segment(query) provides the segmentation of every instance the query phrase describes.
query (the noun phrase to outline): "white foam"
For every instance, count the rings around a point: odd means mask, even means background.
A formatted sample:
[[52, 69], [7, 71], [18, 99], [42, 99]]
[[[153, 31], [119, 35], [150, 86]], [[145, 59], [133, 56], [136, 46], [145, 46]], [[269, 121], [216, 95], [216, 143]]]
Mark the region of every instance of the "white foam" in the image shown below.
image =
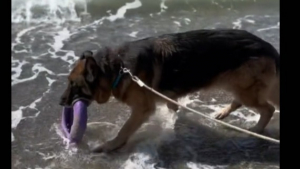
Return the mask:
[[15, 139], [13, 133], [11, 133], [11, 141], [12, 143]]
[[[26, 106], [22, 106], [18, 108], [20, 109], [11, 112], [12, 120], [11, 125], [12, 123], [12, 129], [15, 129], [21, 121], [22, 120], [28, 118], [34, 118], [38, 117], [38, 115], [42, 112], [38, 110], [36, 106], [37, 106], [37, 102], [38, 104], [46, 94], [50, 92], [50, 87], [49, 89], [44, 92], [43, 92], [42, 96], [35, 100], [33, 102]], [[36, 110], [38, 111], [32, 116], [23, 117], [23, 109], [25, 109], [26, 108], [30, 108]], [[49, 83], [48, 85], [49, 87], [54, 83], [52, 82], [56, 81], [48, 77], [46, 77]], [[15, 140], [12, 132], [12, 141], [14, 141]], [[42, 70], [46, 68], [42, 68], [42, 69], [38, 67], [38, 69], [40, 69]], [[52, 72], [48, 73], [51, 74], [51, 73]]]
[[173, 23], [180, 27], [181, 27], [181, 23], [177, 21], [173, 21]]
[[238, 13], [238, 11], [233, 8], [232, 3], [230, 7], [226, 7], [222, 5], [214, 0], [212, 0], [212, 4], [213, 4], [217, 6], [222, 9], [227, 9], [228, 11], [232, 11], [236, 13]]
[[60, 50], [63, 46], [63, 44], [64, 46], [63, 41], [68, 39], [71, 35], [69, 30], [66, 28], [64, 28], [64, 29], [58, 32], [57, 33], [53, 38], [54, 38], [54, 42], [53, 44], [49, 44], [53, 49], [56, 52]]
[[[50, 57], [55, 59], [58, 58], [68, 63], [69, 65], [69, 66], [75, 62], [78, 58], [78, 56], [75, 56], [75, 55], [74, 51], [70, 50], [62, 50], [62, 49], [64, 45], [64, 41], [69, 39], [72, 35], [76, 34], [79, 32], [75, 32], [71, 33], [67, 28], [63, 28], [63, 29], [55, 33], [53, 38], [54, 40], [53, 44], [48, 43], [48, 44], [52, 49], [53, 50], [48, 50], [48, 54], [49, 52], [51, 55]], [[58, 51], [65, 52], [65, 55], [63, 56], [58, 56], [57, 57], [56, 52], [60, 52]]]
[[14, 50], [14, 53], [28, 53], [28, 50], [24, 49], [21, 50], [17, 51], [19, 50]]
[[[155, 14], [160, 15], [166, 11], [167, 8], [168, 10], [168, 8], [165, 4], [166, 0], [161, 0], [160, 7], [160, 12], [158, 12]], [[151, 18], [153, 15], [154, 14], [150, 14]]]
[[259, 32], [273, 29], [279, 29], [280, 25], [280, 22], [278, 22], [277, 25], [272, 26], [264, 28], [263, 28], [256, 30]]
[[133, 2], [127, 3], [123, 6], [118, 9], [116, 14], [111, 14], [110, 10], [106, 12], [108, 12], [109, 16], [105, 16], [95, 21], [90, 24], [85, 25], [78, 28], [78, 30], [84, 29], [88, 27], [91, 28], [96, 28], [99, 24], [102, 25], [104, 20], [108, 20], [112, 22], [118, 19], [124, 19], [125, 17], [126, 11], [129, 9], [134, 9], [138, 8], [142, 6], [142, 4], [140, 0], [134, 0]]
[[178, 100], [179, 103], [186, 106], [187, 105], [195, 101], [194, 99], [189, 99], [189, 96], [184, 97], [180, 98]]
[[48, 77], [46, 77], [46, 78], [48, 82], [48, 86], [50, 87], [56, 80], [54, 80]]
[[116, 126], [118, 125], [108, 122], [91, 122], [87, 123], [87, 126], [97, 125], [102, 126]]
[[188, 24], [192, 21], [188, 18], [184, 18], [185, 24], [188, 25], [190, 25]]
[[258, 121], [260, 117], [261, 116], [257, 113], [252, 112], [250, 111], [252, 110], [246, 109], [252, 113], [251, 114], [251, 115], [246, 116], [240, 111], [235, 111], [230, 114], [231, 115], [239, 117], [241, 119], [243, 119], [247, 122], [258, 122]]
[[21, 107], [18, 108], [20, 109], [10, 112], [12, 113], [11, 117], [12, 115], [12, 120], [11, 125], [12, 129], [15, 129], [18, 125], [22, 119], [23, 115], [23, 114], [22, 110], [26, 107], [21, 106]]
[[[161, 105], [158, 105], [156, 111], [155, 115], [153, 115], [147, 123], [145, 123], [133, 137], [135, 139], [147, 137], [142, 141], [135, 144], [135, 148], [138, 149], [135, 153], [131, 154], [125, 162], [123, 163], [121, 168], [128, 169], [139, 169], [141, 168], [154, 169], [155, 163], [149, 163], [150, 160], [158, 157], [157, 147], [160, 142], [164, 140], [170, 140], [174, 139], [174, 125], [177, 118], [177, 114], [173, 112], [170, 112], [165, 104]], [[151, 131], [155, 131], [155, 136]], [[142, 153], [146, 151], [148, 153]]]
[[111, 15], [105, 18], [110, 21], [114, 21], [121, 18], [124, 18], [124, 16], [127, 10], [129, 9], [133, 9], [138, 8], [142, 6], [142, 4], [140, 0], [135, 0], [132, 2], [128, 3], [127, 2], [124, 6], [120, 7], [115, 15]]
[[[29, 0], [23, 1], [17, 0], [13, 0], [12, 3], [12, 10], [11, 19], [12, 23], [19, 23], [23, 22], [30, 23], [48, 23], [52, 22], [57, 23], [62, 23], [66, 21], [80, 21], [80, 19], [77, 15], [76, 11], [75, 10], [75, 2], [82, 1], [85, 3], [77, 3], [77, 5], [82, 5], [86, 4], [84, 0], [58, 0], [60, 1], [54, 0]], [[37, 14], [34, 12], [40, 12], [40, 10], [31, 10], [34, 8], [39, 8], [45, 12], [45, 13], [40, 14], [42, 13]], [[35, 16], [39, 15], [39, 17], [33, 17], [35, 14]]]
[[68, 73], [61, 73], [57, 74], [57, 76], [68, 76], [70, 74]]
[[[235, 116], [241, 119], [245, 120], [245, 122], [258, 122], [260, 115], [249, 109], [244, 107], [230, 113], [230, 116]], [[210, 117], [215, 117], [216, 114], [225, 107], [229, 105], [227, 104], [221, 104], [217, 105], [202, 105], [198, 107], [203, 107], [208, 108], [214, 111], [214, 112], [210, 114]], [[243, 115], [245, 114], [241, 112], [244, 110], [248, 111], [251, 113], [248, 115]]]
[[34, 27], [30, 27], [26, 29], [21, 30], [17, 35], [15, 39], [16, 43], [23, 43], [21, 41], [21, 37], [28, 32], [30, 32], [30, 31], [39, 27], [41, 26], [32, 26]]
[[160, 105], [162, 106], [158, 106], [156, 112], [156, 120], [159, 120], [161, 124], [160, 125], [165, 129], [173, 129], [174, 127], [174, 125], [177, 119], [177, 114], [175, 113], [170, 112], [171, 110], [170, 111], [166, 105]]
[[169, 8], [165, 5], [165, 1], [167, 0], [162, 0], [160, 4], [160, 6], [161, 12], [166, 10], [167, 9]]
[[52, 155], [49, 153], [45, 154], [41, 152], [38, 152], [37, 150], [37, 154], [41, 155], [43, 160], [48, 161], [46, 160], [56, 159], [60, 157], [59, 155], [53, 154]]
[[134, 31], [129, 34], [128, 35], [132, 37], [136, 37], [136, 36], [138, 32], [139, 31]]
[[[23, 44], [23, 42], [21, 40], [22, 36], [31, 31], [39, 27], [41, 27], [41, 25], [37, 26], [29, 27], [27, 28], [22, 30], [17, 34], [14, 42], [12, 42], [11, 49], [12, 50], [14, 50], [14, 47], [19, 44]], [[18, 51], [13, 51], [16, 53], [20, 53], [24, 52], [28, 53], [29, 52], [25, 49]]]
[[[12, 64], [11, 71], [15, 73], [11, 75], [11, 77], [14, 83], [14, 80], [18, 78], [21, 74], [22, 70], [22, 66], [28, 63], [27, 61], [21, 60], [23, 61], [15, 60], [12, 58]], [[14, 65], [16, 64], [18, 65], [13, 67], [13, 65]]]
[[251, 19], [245, 19], [245, 21], [249, 22], [247, 23], [255, 24], [255, 21]]
[[[22, 106], [20, 107], [18, 108], [20, 109], [11, 112], [12, 121], [11, 124], [11, 128], [14, 129], [16, 128], [22, 119], [23, 118], [23, 114], [22, 110], [25, 108]], [[12, 135], [11, 142], [15, 141], [15, 139], [12, 131]]]
[[42, 98], [43, 97], [41, 97], [37, 99], [28, 106], [28, 107], [32, 109], [36, 109], [36, 103], [40, 102]]
[[[157, 169], [157, 168], [153, 166], [156, 164], [147, 164], [147, 160], [148, 161], [152, 158], [148, 155], [143, 153], [135, 153], [130, 156], [128, 160], [126, 160], [124, 164], [123, 164], [121, 168], [128, 169], [139, 169], [143, 168], [150, 169]], [[134, 160], [131, 160], [132, 159]]]
[[190, 169], [217, 169], [215, 168], [220, 169], [227, 168], [227, 166], [225, 165], [217, 165], [213, 166], [204, 164], [200, 164], [192, 162], [187, 162], [186, 166]]
[[31, 56], [31, 59], [35, 59], [36, 60], [40, 59], [40, 57], [41, 57], [48, 54], [48, 52], [46, 53], [41, 54], [38, 56]]
[[253, 24], [255, 24], [255, 20], [251, 19], [248, 18], [252, 18], [255, 16], [253, 15], [246, 15], [246, 16], [239, 18], [235, 21], [232, 22], [233, 26], [234, 24], [233, 29], [241, 29], [242, 27], [242, 21]]
[[232, 22], [233, 26], [234, 24], [233, 29], [241, 29], [242, 25], [241, 24], [241, 20], [242, 22], [241, 18], [237, 19], [236, 21]]
[[[23, 117], [23, 109], [28, 108], [26, 107], [33, 109], [38, 110], [36, 107], [36, 103], [40, 102], [42, 98], [43, 97], [41, 97], [37, 99], [27, 106], [22, 106], [18, 108], [20, 109], [11, 112], [12, 121], [11, 124], [12, 129], [15, 129], [21, 121], [22, 120], [28, 118], [34, 118], [38, 117], [38, 116], [40, 113], [40, 111], [39, 111], [33, 116], [31, 116]], [[15, 140], [13, 136], [13, 132], [12, 134], [12, 141], [14, 141]]]
[[60, 128], [58, 124], [55, 123], [55, 125], [54, 123], [50, 130], [51, 130], [53, 127], [57, 135], [61, 138], [64, 145], [66, 145], [65, 149], [69, 149], [70, 145], [70, 140], [67, 138], [65, 136]]
[[66, 56], [62, 56], [59, 58], [68, 63], [69, 63], [69, 68], [72, 68], [70, 67], [78, 58], [78, 56], [75, 56], [75, 55], [74, 51], [69, 51], [64, 55]]
[[27, 78], [19, 79], [17, 78], [20, 76], [22, 69], [17, 69], [17, 71], [19, 71], [17, 75], [19, 76], [15, 77], [17, 76], [12, 76], [12, 86], [17, 84], [29, 81], [36, 79], [39, 74], [39, 73], [44, 72], [46, 72], [51, 75], [54, 75], [54, 73], [50, 70], [42, 66], [42, 64], [38, 63], [36, 63], [32, 68], [33, 75], [32, 76]]

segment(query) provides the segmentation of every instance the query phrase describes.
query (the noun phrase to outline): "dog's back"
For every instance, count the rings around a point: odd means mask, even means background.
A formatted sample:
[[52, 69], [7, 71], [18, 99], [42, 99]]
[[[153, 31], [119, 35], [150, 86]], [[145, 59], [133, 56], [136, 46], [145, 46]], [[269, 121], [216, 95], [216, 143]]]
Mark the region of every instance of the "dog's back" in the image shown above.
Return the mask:
[[128, 43], [124, 46], [126, 50], [124, 58], [129, 58], [132, 60], [133, 55], [137, 57], [133, 64], [129, 64], [135, 73], [144, 72], [147, 76], [146, 80], [148, 84], [162, 92], [167, 91], [172, 91], [179, 95], [184, 95], [188, 93], [210, 85], [221, 74], [238, 68], [249, 60], [258, 60], [261, 58], [268, 58], [274, 61], [277, 71], [279, 70], [279, 54], [272, 45], [258, 37], [244, 30], [200, 30], [171, 34], [167, 34], [156, 37], [152, 37]]
[[[233, 102], [226, 108], [217, 114], [217, 118], [221, 119], [226, 117], [233, 111], [243, 105], [257, 109], [261, 116], [260, 120], [252, 130], [260, 133], [268, 123], [275, 109], [270, 103], [279, 108], [280, 104], [279, 98], [280, 78], [279, 73], [280, 69], [279, 54], [271, 44], [256, 36], [244, 30], [234, 30], [199, 30], [173, 34], [167, 34], [156, 37], [152, 37], [128, 43], [124, 57], [126, 62], [126, 53], [133, 62], [130, 68], [138, 76], [143, 74], [142, 79], [149, 85], [160, 92], [175, 100], [180, 97], [199, 90], [214, 88], [223, 89], [233, 94], [234, 98]], [[175, 111], [179, 108], [175, 105], [169, 102], [167, 106]]]

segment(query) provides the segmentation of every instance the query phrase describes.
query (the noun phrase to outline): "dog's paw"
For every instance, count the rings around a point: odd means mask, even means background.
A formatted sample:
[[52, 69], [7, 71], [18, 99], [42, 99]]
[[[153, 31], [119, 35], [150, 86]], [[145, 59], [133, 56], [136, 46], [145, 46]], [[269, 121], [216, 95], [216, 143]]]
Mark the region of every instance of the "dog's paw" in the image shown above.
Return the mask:
[[105, 153], [110, 152], [107, 150], [109, 150], [105, 144], [102, 144], [102, 145], [95, 147], [97, 148], [92, 149], [92, 152], [95, 153]]
[[217, 114], [213, 117], [216, 119], [221, 120], [227, 117], [229, 114], [223, 111], [221, 112], [215, 113]]
[[111, 141], [107, 142], [97, 147], [92, 150], [93, 153], [108, 153], [118, 149], [122, 147], [126, 144], [126, 142], [120, 145], [113, 144], [115, 143], [113, 142], [109, 142]]

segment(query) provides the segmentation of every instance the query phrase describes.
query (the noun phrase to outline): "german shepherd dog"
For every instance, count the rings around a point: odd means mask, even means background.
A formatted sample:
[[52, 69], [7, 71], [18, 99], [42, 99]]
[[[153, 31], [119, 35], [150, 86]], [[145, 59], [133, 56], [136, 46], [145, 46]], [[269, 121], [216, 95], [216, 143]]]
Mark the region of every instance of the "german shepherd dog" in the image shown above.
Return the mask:
[[[224, 29], [216, 29], [214, 30], [197, 30], [180, 33], [167, 34], [124, 43], [117, 47], [103, 47], [96, 52], [86, 51], [82, 54], [68, 77], [69, 83], [60, 100], [60, 105], [69, 107], [76, 98], [83, 98], [91, 102], [95, 100], [99, 104], [107, 102], [112, 94], [118, 100], [128, 105], [131, 109], [131, 115], [115, 138], [94, 149], [93, 152], [109, 152], [123, 146], [134, 132], [154, 113], [157, 101], [164, 101], [151, 92], [135, 83], [128, 74], [119, 75], [122, 68], [130, 69], [131, 73], [136, 76], [146, 84], [166, 96], [175, 100], [193, 92], [215, 88], [222, 89], [231, 93], [235, 97], [230, 105], [216, 114], [216, 119], [222, 119], [243, 105], [256, 110], [261, 115], [258, 123], [250, 130], [261, 134], [269, 122], [276, 108], [280, 109], [279, 89], [280, 85], [280, 56], [276, 49], [269, 43], [254, 35], [244, 30]], [[169, 109], [176, 111], [178, 107], [170, 102], [165, 102]]]

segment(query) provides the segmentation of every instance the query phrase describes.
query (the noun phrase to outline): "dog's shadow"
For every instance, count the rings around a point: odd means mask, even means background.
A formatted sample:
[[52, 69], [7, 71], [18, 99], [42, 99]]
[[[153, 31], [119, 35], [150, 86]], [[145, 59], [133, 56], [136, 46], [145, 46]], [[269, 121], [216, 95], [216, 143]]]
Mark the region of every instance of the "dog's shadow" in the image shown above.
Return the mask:
[[185, 162], [192, 162], [210, 165], [232, 165], [239, 164], [246, 161], [249, 162], [253, 161], [258, 162], [275, 163], [279, 164], [279, 145], [255, 138], [238, 133], [229, 129], [222, 128], [220, 125], [216, 126], [215, 124], [204, 119], [189, 118], [181, 114], [175, 124], [175, 131], [176, 139], [166, 144], [161, 144], [158, 148], [159, 159], [163, 162], [157, 164], [163, 167], [168, 167]]
[[[177, 118], [173, 120], [174, 128], [167, 128], [160, 124], [162, 122], [156, 119], [151, 120], [145, 125], [135, 134], [131, 138], [126, 145], [122, 148], [109, 154], [105, 155], [105, 161], [117, 159], [120, 161], [130, 161], [139, 163], [139, 158], [148, 157], [147, 163], [155, 164], [157, 168], [176, 168], [175, 166], [185, 165], [190, 162], [216, 166], [232, 166], [246, 164], [245, 168], [250, 163], [254, 164], [260, 163], [274, 165], [279, 165], [279, 145], [235, 131], [234, 131], [195, 114], [185, 111], [179, 111]], [[103, 124], [86, 133], [88, 136], [87, 140], [100, 140], [105, 141], [104, 138], [111, 138], [121, 129], [111, 124], [109, 125]], [[230, 116], [224, 121], [231, 121], [234, 125], [245, 127], [250, 124], [244, 122], [236, 116]], [[93, 133], [99, 133], [100, 129], [104, 133], [100, 136], [91, 137]], [[95, 154], [92, 159], [96, 158], [103, 162], [101, 155]], [[168, 117], [160, 118], [165, 121], [171, 114], [167, 114]], [[279, 132], [277, 128], [271, 133]], [[94, 148], [90, 146], [84, 150]], [[168, 118], [167, 121], [173, 121]], [[142, 156], [137, 156], [138, 153]], [[106, 126], [105, 129], [102, 125]]]
[[[156, 163], [156, 167], [169, 168], [191, 162], [212, 165], [228, 165], [232, 166], [247, 162], [260, 162], [275, 165], [279, 165], [279, 145], [237, 132], [227, 128], [225, 128], [199, 116], [180, 112], [176, 121], [173, 132], [169, 130], [159, 131], [162, 130], [155, 125], [145, 127], [143, 131], [133, 137], [123, 149], [109, 155], [113, 158], [124, 159], [129, 159], [128, 155], [132, 152], [138, 152], [150, 156], [150, 161]], [[154, 138], [161, 134], [166, 135], [166, 138], [162, 139], [155, 143], [152, 142]], [[152, 145], [152, 148], [141, 148], [141, 145]], [[153, 143], [156, 149], [156, 153], [153, 152]]]

